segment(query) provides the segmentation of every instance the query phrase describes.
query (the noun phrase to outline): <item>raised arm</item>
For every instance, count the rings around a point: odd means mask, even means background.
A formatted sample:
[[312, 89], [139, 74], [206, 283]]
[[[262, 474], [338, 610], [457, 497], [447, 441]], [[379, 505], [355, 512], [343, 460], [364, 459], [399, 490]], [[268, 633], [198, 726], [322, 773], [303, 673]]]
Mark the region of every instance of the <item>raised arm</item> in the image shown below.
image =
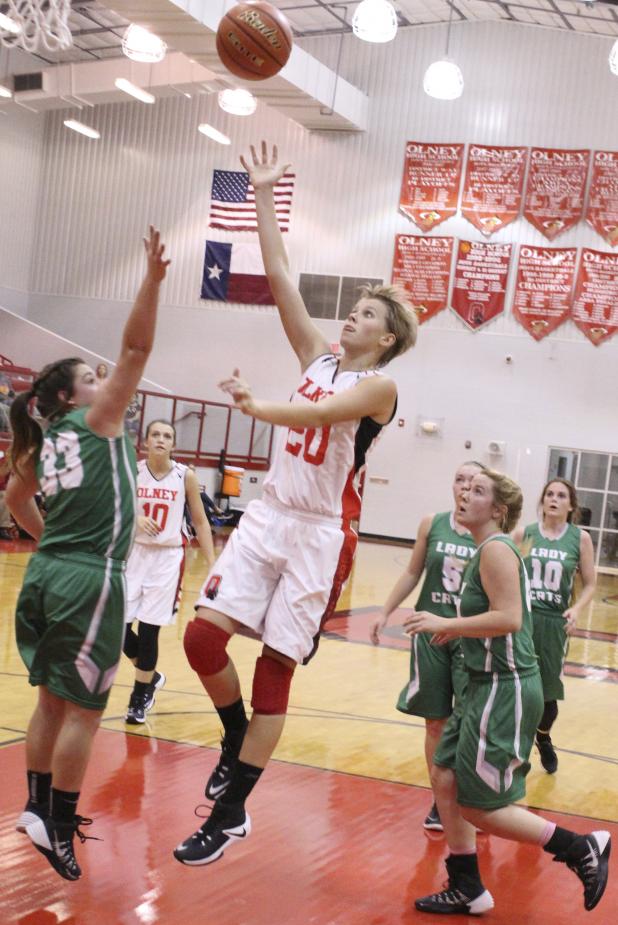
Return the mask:
[[105, 437], [119, 436], [123, 430], [125, 412], [142, 376], [144, 368], [153, 347], [160, 285], [165, 277], [170, 261], [163, 259], [165, 245], [160, 243], [160, 233], [151, 226], [149, 236], [144, 242], [147, 260], [147, 271], [124, 329], [120, 357], [112, 375], [99, 390], [86, 415], [86, 422], [95, 433]]
[[248, 173], [255, 192], [259, 240], [266, 273], [286, 334], [303, 370], [318, 356], [329, 351], [329, 343], [310, 318], [299, 291], [290, 274], [287, 255], [275, 212], [274, 187], [291, 165], [278, 165], [278, 148], [274, 145], [269, 159], [266, 141], [261, 143], [261, 157], [251, 145], [251, 164], [241, 155], [241, 163]]

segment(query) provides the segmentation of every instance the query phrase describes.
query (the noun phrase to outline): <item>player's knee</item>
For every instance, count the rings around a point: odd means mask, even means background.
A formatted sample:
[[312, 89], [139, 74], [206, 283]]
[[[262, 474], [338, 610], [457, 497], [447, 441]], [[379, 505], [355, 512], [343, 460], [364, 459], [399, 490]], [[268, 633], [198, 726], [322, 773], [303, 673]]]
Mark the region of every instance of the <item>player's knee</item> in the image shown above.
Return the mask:
[[207, 676], [217, 674], [227, 666], [229, 659], [226, 651], [226, 647], [231, 635], [220, 627], [207, 620], [196, 618], [188, 624], [184, 636], [184, 648], [190, 665], [200, 676]]
[[125, 635], [123, 645], [123, 653], [131, 660], [137, 658], [139, 649], [137, 634], [132, 629], [131, 624], [126, 624]]
[[294, 668], [274, 658], [262, 655], [258, 657], [253, 682], [252, 697], [251, 704], [255, 713], [265, 715], [281, 715], [287, 712], [289, 694]]
[[455, 788], [455, 775], [452, 769], [433, 764], [431, 768], [431, 774], [430, 774], [432, 789], [436, 792], [448, 797]]

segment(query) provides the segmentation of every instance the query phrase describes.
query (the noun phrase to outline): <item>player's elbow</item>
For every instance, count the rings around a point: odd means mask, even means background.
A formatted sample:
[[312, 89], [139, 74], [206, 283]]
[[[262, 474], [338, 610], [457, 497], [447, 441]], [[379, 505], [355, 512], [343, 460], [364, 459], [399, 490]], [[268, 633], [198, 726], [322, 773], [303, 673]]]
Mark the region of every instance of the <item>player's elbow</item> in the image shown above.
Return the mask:
[[519, 607], [518, 609], [508, 610], [503, 613], [503, 621], [505, 633], [514, 633], [520, 631], [522, 627], [523, 619], [522, 611]]

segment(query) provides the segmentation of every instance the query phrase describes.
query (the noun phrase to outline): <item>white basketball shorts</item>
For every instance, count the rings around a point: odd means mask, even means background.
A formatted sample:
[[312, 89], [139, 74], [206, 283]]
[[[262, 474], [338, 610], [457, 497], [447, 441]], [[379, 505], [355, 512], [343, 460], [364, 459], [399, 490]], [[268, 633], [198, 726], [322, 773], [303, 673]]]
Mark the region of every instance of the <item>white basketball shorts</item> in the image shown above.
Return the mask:
[[344, 531], [340, 522], [287, 508], [270, 500], [259, 499], [251, 502], [205, 582], [196, 605], [221, 612], [251, 630], [269, 647], [299, 662], [311, 654], [322, 623], [334, 608], [342, 588], [350, 573], [357, 540], [356, 534], [350, 529]]
[[184, 561], [184, 546], [168, 547], [135, 543], [128, 559], [126, 570], [127, 594], [125, 616], [126, 623], [135, 620], [159, 626], [174, 624], [175, 620], [175, 607], [180, 591], [180, 585]]

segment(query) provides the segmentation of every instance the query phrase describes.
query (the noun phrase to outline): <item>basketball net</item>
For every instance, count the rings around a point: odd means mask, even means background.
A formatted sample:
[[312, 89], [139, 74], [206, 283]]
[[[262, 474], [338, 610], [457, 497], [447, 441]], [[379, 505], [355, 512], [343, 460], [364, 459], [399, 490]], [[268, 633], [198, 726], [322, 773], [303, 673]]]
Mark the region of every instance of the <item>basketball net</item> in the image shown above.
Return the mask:
[[0, 26], [0, 40], [6, 47], [22, 46], [27, 52], [34, 52], [41, 48], [51, 51], [67, 49], [74, 43], [68, 23], [71, 6], [70, 0], [4, 0], [4, 4], [8, 3], [5, 15], [20, 27], [18, 34], [7, 31]]

